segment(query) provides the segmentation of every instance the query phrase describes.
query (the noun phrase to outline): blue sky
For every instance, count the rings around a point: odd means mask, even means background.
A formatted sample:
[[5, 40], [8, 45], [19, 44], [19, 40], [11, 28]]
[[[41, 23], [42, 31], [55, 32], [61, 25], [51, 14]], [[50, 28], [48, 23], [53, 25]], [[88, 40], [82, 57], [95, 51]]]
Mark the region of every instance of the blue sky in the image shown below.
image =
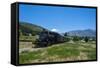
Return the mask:
[[19, 7], [19, 21], [31, 23], [38, 25], [53, 31], [63, 32], [75, 30], [79, 30], [90, 29], [94, 29], [95, 31], [96, 25], [96, 9], [94, 8], [83, 8], [67, 7], [62, 7], [52, 6], [54, 7], [50, 6], [47, 6], [33, 5], [20, 4]]

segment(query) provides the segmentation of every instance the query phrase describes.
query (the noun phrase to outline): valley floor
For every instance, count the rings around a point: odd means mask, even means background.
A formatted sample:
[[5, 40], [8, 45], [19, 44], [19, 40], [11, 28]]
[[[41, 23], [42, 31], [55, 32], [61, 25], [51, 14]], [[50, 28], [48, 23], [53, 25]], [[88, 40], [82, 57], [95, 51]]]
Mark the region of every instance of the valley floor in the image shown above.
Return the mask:
[[96, 46], [95, 42], [87, 42], [89, 43], [81, 42], [72, 42], [74, 43], [70, 42], [64, 42], [66, 43], [55, 44], [51, 46], [42, 48], [35, 48], [31, 47], [35, 45], [32, 44], [24, 45], [19, 45], [19, 63], [21, 64], [38, 63], [53, 62], [60, 62], [67, 61], [65, 62], [69, 61], [88, 60], [96, 60]]

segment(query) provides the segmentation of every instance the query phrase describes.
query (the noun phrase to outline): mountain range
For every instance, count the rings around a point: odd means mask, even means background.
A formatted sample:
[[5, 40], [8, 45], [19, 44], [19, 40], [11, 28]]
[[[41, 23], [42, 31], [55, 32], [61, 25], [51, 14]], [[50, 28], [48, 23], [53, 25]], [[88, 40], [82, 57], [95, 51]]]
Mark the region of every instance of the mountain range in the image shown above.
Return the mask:
[[[24, 35], [28, 35], [30, 33], [33, 35], [39, 34], [42, 30], [43, 32], [43, 29], [48, 30], [46, 31], [51, 31], [47, 29], [37, 25], [29, 23], [24, 22], [20, 22], [19, 25], [19, 32], [23, 34]], [[85, 30], [75, 30], [66, 32], [63, 34], [67, 33], [68, 36], [75, 36], [86, 37], [84, 36], [92, 37], [96, 37], [96, 31], [91, 29], [87, 29]]]
[[83, 30], [75, 30], [67, 32], [68, 35], [71, 36], [75, 36], [84, 37], [88, 36], [86, 37], [96, 37], [96, 31], [92, 29], [87, 29]]

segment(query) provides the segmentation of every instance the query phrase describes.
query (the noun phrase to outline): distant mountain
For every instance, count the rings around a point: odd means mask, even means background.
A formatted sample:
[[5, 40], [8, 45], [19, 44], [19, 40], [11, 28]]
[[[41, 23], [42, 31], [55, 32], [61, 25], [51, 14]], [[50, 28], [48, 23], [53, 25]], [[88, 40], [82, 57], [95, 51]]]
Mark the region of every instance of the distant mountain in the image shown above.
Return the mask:
[[43, 29], [48, 30], [40, 26], [38, 26], [34, 24], [24, 22], [20, 22], [19, 25], [19, 29], [20, 33], [22, 33], [24, 35], [32, 34], [33, 35], [39, 34]]
[[75, 36], [86, 37], [86, 36], [91, 37], [96, 37], [96, 31], [91, 29], [87, 29], [85, 30], [77, 30], [66, 32], [69, 36]]

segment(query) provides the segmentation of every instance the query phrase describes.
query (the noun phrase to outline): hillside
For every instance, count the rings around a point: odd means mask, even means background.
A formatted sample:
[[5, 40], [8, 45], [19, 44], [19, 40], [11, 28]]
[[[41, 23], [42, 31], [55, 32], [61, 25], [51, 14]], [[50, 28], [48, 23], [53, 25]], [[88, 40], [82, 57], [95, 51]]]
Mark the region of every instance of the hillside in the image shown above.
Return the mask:
[[38, 26], [34, 24], [24, 22], [20, 22], [19, 25], [19, 32], [23, 34], [24, 35], [29, 35], [30, 34], [35, 35], [39, 33], [44, 29], [46, 29], [40, 26]]

